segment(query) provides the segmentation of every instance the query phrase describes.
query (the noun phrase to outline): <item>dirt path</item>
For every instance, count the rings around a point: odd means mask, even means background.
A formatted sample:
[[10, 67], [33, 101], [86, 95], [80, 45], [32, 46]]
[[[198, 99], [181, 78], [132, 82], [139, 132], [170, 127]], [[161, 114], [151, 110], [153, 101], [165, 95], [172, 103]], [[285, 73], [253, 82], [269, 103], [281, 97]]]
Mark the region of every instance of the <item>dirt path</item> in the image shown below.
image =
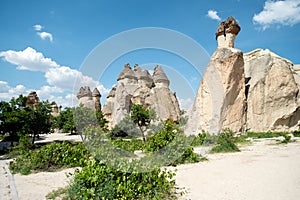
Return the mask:
[[257, 142], [250, 146], [242, 148], [242, 152], [236, 153], [220, 154], [208, 155], [209, 161], [190, 165], [182, 165], [177, 167], [178, 170], [176, 178], [176, 182], [180, 188], [185, 187], [189, 193], [180, 199], [205, 200], [258, 200], [281, 200], [283, 199], [296, 200], [300, 199], [300, 142], [291, 143], [287, 145], [271, 145], [264, 142]]

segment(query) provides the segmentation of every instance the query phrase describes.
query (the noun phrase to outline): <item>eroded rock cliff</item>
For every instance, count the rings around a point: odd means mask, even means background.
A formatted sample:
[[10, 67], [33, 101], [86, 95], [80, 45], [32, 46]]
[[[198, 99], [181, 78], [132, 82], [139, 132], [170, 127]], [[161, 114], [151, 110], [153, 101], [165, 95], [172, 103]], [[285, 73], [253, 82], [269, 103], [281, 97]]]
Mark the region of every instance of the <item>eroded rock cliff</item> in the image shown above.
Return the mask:
[[169, 86], [169, 81], [166, 75], [160, 66], [156, 66], [152, 75], [146, 70], [144, 70], [137, 65], [134, 66], [134, 69], [131, 69], [130, 65], [126, 64], [123, 70], [118, 77], [116, 86], [111, 89], [108, 96], [105, 104], [103, 110], [104, 117], [108, 120], [110, 129], [111, 128], [118, 124], [126, 115], [130, 114], [130, 109], [133, 104], [140, 104], [147, 108], [151, 108], [156, 112], [157, 116], [164, 120], [171, 118], [175, 121], [178, 121], [180, 117], [180, 111], [178, 102], [175, 94], [170, 91]]

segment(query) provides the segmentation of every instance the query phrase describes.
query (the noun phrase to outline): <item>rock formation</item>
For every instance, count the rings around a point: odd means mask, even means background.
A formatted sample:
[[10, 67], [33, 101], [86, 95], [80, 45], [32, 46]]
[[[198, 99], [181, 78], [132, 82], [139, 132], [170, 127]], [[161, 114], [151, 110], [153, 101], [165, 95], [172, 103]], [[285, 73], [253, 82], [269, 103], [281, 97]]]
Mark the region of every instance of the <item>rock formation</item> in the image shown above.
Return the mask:
[[98, 89], [96, 88], [95, 88], [92, 93], [90, 89], [88, 86], [84, 86], [86, 87], [81, 87], [78, 93], [77, 92], [77, 97], [79, 100], [79, 104], [81, 104], [84, 106], [93, 110], [101, 110], [101, 106], [100, 99], [101, 95]]
[[246, 123], [247, 130], [259, 132], [266, 131], [291, 131], [299, 129], [300, 121], [300, 99], [299, 95], [300, 85], [300, 76], [296, 73], [299, 69], [297, 65], [295, 67], [289, 60], [282, 58], [268, 50], [257, 49], [244, 55], [245, 65], [245, 75], [248, 80], [249, 88], [247, 102], [247, 125]]
[[189, 115], [190, 115], [186, 126], [186, 134], [197, 134], [203, 131], [207, 131], [213, 134], [218, 134], [223, 128], [229, 128], [235, 132], [239, 132], [243, 131], [245, 120], [245, 87], [243, 53], [239, 50], [233, 48], [235, 36], [239, 33], [240, 28], [236, 21], [231, 17], [224, 22], [221, 22], [216, 34], [218, 43], [218, 47], [213, 54], [202, 78], [196, 98]]
[[27, 97], [26, 106], [26, 107], [35, 105], [39, 103], [39, 97], [38, 97], [36, 92], [34, 91], [33, 91], [29, 93]]
[[234, 41], [240, 30], [240, 27], [236, 21], [233, 17], [229, 17], [226, 21], [220, 23], [216, 33], [216, 38], [218, 41], [218, 47], [220, 48], [225, 47], [229, 47], [234, 48]]
[[61, 111], [62, 106], [59, 106], [59, 108], [54, 100], [50, 105], [51, 107], [51, 115], [55, 117], [59, 116], [59, 115]]
[[112, 88], [107, 97], [107, 101], [103, 108], [104, 117], [108, 120], [110, 128], [113, 127], [123, 119], [126, 115], [130, 114], [130, 109], [133, 104], [140, 104], [147, 108], [155, 109], [154, 110], [161, 119], [166, 119], [171, 118], [176, 121], [178, 121], [180, 117], [180, 111], [178, 102], [176, 96], [170, 91], [169, 86], [169, 81], [166, 75], [160, 66], [155, 67], [152, 77], [149, 72], [140, 68], [137, 64], [131, 69], [130, 65], [126, 64], [123, 70], [118, 77], [118, 82], [116, 86]]
[[234, 40], [240, 29], [236, 21], [230, 16], [225, 22], [221, 22], [216, 34], [218, 43], [218, 47], [212, 56], [201, 81], [199, 89], [186, 126], [186, 134], [197, 134], [203, 130], [212, 133], [218, 133], [225, 128], [229, 128], [235, 132], [252, 131], [258, 132], [275, 131], [292, 131], [300, 129], [300, 99], [299, 95], [300, 87], [300, 65], [293, 65], [293, 63], [275, 54], [268, 50], [257, 49], [243, 55], [241, 51], [234, 48]]

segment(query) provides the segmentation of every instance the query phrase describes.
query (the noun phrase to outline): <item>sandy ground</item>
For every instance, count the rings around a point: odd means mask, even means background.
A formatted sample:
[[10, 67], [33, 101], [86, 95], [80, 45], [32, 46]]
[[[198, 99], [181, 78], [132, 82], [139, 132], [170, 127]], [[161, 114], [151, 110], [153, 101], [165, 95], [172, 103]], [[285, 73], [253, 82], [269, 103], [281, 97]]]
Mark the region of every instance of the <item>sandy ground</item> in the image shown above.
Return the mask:
[[[283, 145], [269, 143], [275, 143], [266, 139], [241, 148], [242, 152], [234, 153], [210, 154], [206, 155], [209, 161], [194, 164], [182, 165], [176, 167], [177, 170], [176, 181], [178, 187], [187, 191], [187, 193], [179, 199], [206, 200], [269, 200], [290, 199], [288, 200], [300, 199], [300, 141]], [[66, 169], [58, 172], [45, 172], [23, 176], [19, 174], [14, 175], [15, 184], [18, 194], [20, 200], [39, 200], [44, 199], [49, 192], [68, 185], [68, 180], [65, 174], [74, 171], [71, 169]], [[7, 181], [2, 181], [6, 174], [1, 174], [0, 168], [0, 177], [1, 181], [0, 186], [4, 192], [7, 186]], [[6, 197], [10, 194], [3, 192]], [[202, 149], [197, 149], [198, 153]], [[53, 134], [52, 139], [56, 137]]]
[[282, 199], [296, 200], [300, 200], [300, 142], [291, 143], [287, 145], [269, 144], [270, 142], [263, 141], [261, 142], [255, 142], [253, 145], [242, 148], [242, 152], [236, 153], [219, 154], [207, 155], [209, 161], [195, 164], [177, 166], [178, 170], [176, 180], [179, 188], [184, 188], [188, 193], [180, 199], [205, 200], [277, 200], [284, 200]]
[[67, 176], [68, 173], [72, 173], [75, 171], [72, 169], [64, 169], [64, 170], [57, 172], [42, 172], [25, 176], [19, 174], [15, 174], [14, 177], [16, 187], [18, 194], [19, 200], [41, 200], [45, 199], [45, 196], [49, 193], [60, 188], [62, 188], [68, 185], [69, 179]]

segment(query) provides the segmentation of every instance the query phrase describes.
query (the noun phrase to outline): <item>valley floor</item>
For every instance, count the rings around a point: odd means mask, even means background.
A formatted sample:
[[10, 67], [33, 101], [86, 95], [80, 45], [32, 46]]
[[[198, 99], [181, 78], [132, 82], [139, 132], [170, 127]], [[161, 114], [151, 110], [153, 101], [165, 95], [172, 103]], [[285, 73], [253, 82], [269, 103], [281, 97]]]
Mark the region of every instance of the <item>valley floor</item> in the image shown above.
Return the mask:
[[242, 147], [240, 152], [236, 153], [216, 154], [207, 154], [209, 161], [195, 164], [185, 165], [178, 166], [176, 180], [179, 188], [184, 188], [188, 193], [180, 199], [205, 200], [259, 200], [265, 200], [269, 199], [276, 200], [284, 200], [282, 199], [297, 200], [300, 198], [300, 142], [298, 141], [286, 145], [280, 144], [274, 144], [274, 141], [266, 140], [262, 140], [259, 142], [255, 142], [251, 145]]
[[[268, 199], [277, 200], [281, 199], [298, 200], [300, 196], [300, 140], [287, 144], [277, 144], [272, 140], [259, 140], [248, 146], [241, 147], [241, 152], [235, 153], [207, 154], [209, 161], [193, 164], [181, 165], [176, 167], [177, 171], [176, 179], [177, 187], [181, 190], [185, 190], [186, 194], [179, 199], [185, 200], [189, 199], [194, 200], [254, 200], [264, 200]], [[65, 173], [73, 172], [71, 168], [57, 172], [45, 172], [24, 176], [17, 174], [13, 176], [15, 186], [20, 200], [39, 200], [44, 198], [46, 194], [61, 187], [67, 186], [68, 180]], [[0, 194], [1, 199], [9, 199], [9, 182], [5, 179], [7, 176], [4, 170], [0, 170], [1, 183]], [[201, 151], [201, 149], [196, 149], [196, 151]]]

